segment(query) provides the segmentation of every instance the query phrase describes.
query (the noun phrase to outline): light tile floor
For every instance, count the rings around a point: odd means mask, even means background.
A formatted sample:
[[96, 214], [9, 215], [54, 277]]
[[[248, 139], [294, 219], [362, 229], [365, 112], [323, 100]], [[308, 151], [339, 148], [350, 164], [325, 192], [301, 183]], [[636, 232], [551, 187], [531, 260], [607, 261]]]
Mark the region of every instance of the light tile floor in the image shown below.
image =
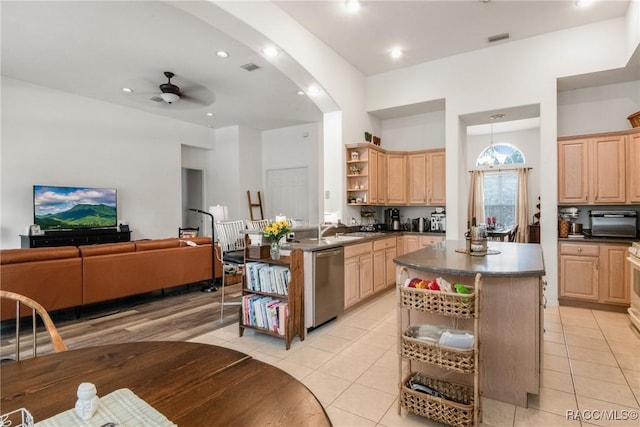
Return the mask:
[[[282, 340], [247, 330], [244, 337], [238, 337], [237, 323], [198, 337], [194, 341], [234, 348], [284, 370], [304, 383], [323, 404], [334, 426], [378, 426], [383, 427], [441, 425], [403, 411], [398, 416], [397, 405], [398, 365], [397, 346], [398, 331], [395, 292], [389, 291], [308, 334], [304, 341], [295, 340], [288, 352]], [[639, 419], [608, 421], [596, 418], [605, 412], [618, 418], [632, 417], [640, 415], [640, 333], [633, 328], [625, 314], [566, 307], [546, 308], [542, 388], [539, 396], [530, 396], [528, 408], [522, 408], [483, 397], [483, 426], [590, 426], [595, 425], [640, 426]], [[567, 419], [569, 409], [589, 420]]]

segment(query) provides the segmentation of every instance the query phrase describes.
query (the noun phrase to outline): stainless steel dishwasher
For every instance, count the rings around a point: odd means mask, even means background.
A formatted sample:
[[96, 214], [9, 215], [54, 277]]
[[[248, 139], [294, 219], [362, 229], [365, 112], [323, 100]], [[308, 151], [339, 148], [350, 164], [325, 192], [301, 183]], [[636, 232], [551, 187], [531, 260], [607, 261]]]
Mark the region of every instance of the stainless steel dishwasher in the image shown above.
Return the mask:
[[314, 252], [313, 259], [313, 323], [312, 327], [316, 327], [334, 318], [344, 311], [344, 247], [338, 247]]

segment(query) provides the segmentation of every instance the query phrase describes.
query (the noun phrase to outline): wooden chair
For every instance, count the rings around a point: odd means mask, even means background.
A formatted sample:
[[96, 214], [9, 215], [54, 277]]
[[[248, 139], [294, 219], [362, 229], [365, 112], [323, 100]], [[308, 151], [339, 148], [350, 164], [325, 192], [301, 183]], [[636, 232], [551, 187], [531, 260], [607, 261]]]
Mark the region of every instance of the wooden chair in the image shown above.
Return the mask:
[[37, 302], [26, 296], [16, 293], [3, 290], [0, 290], [0, 298], [12, 300], [16, 302], [16, 322], [15, 345], [15, 360], [20, 360], [20, 309], [22, 305], [31, 308], [33, 347], [33, 357], [37, 357], [37, 315], [41, 318], [50, 337], [53, 347], [56, 352], [66, 351], [67, 347], [58, 332], [58, 331], [45, 308]]
[[515, 242], [516, 240], [517, 233], [518, 229], [518, 225], [515, 225], [513, 229], [509, 232], [507, 240], [509, 242]]
[[226, 278], [225, 266], [229, 266], [241, 270], [244, 276], [245, 252], [245, 222], [241, 220], [236, 221], [215, 222], [216, 236], [220, 246], [222, 254], [221, 260], [223, 264], [221, 303], [221, 322], [224, 318], [224, 309], [225, 305], [240, 305], [240, 302], [225, 303], [225, 276]]

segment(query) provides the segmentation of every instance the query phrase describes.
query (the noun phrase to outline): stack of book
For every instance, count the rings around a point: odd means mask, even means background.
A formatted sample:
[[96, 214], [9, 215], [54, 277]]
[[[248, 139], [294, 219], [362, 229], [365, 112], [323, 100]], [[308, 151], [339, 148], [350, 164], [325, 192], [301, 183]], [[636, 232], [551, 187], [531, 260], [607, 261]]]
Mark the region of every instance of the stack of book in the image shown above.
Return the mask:
[[242, 297], [242, 312], [244, 325], [263, 328], [270, 330], [280, 335], [285, 335], [285, 326], [288, 313], [288, 303], [278, 300], [268, 296], [254, 295], [246, 295]]
[[289, 268], [285, 266], [271, 265], [264, 263], [254, 262], [246, 263], [246, 271], [247, 289], [251, 291], [256, 291], [284, 295], [288, 295], [288, 286], [291, 275]]

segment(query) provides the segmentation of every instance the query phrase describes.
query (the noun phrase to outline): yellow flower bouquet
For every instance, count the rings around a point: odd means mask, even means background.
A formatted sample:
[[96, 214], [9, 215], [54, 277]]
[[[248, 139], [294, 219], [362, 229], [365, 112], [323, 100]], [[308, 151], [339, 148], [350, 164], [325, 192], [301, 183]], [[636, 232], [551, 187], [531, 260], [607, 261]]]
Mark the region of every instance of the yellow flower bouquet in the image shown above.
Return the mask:
[[291, 229], [288, 221], [284, 220], [272, 222], [265, 227], [264, 232], [264, 236], [273, 242], [278, 242], [289, 233]]

